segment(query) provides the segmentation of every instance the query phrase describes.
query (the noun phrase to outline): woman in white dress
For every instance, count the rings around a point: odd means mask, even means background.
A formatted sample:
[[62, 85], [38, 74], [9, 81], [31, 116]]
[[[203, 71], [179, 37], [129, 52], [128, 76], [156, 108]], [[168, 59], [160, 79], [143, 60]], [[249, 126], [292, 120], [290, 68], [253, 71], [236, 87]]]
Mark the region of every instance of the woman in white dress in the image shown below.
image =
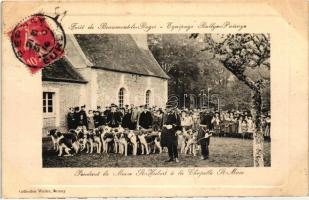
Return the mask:
[[238, 134], [239, 135], [241, 136], [244, 137], [242, 127], [243, 116], [241, 115], [240, 115], [237, 121], [237, 126], [238, 124], [237, 128], [238, 132], [237, 130]]
[[220, 134], [220, 122], [221, 122], [219, 113], [217, 112], [216, 111], [215, 116], [213, 116], [211, 123], [213, 124], [214, 130], [214, 134], [217, 136], [221, 135]]
[[249, 115], [248, 117], [247, 124], [247, 133], [249, 138], [253, 138], [253, 133], [255, 129], [255, 127], [254, 123], [252, 119], [252, 116]]

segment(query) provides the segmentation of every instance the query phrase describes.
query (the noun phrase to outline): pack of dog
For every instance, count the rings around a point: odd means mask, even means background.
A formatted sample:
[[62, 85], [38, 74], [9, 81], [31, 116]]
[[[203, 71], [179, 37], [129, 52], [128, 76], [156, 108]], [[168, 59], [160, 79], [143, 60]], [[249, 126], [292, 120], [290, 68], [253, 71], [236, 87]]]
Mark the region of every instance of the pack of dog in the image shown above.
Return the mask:
[[53, 144], [53, 149], [58, 152], [58, 156], [71, 156], [79, 153], [84, 151], [91, 154], [95, 152], [99, 154], [102, 153], [108, 154], [112, 153], [121, 154], [128, 157], [129, 152], [133, 155], [154, 153], [156, 152], [161, 153], [162, 149], [160, 143], [160, 132], [156, 131], [148, 130], [139, 130], [135, 131], [122, 128], [123, 127], [112, 128], [108, 126], [102, 126], [92, 130], [88, 130], [84, 127], [79, 127], [74, 130], [70, 130], [66, 133], [62, 133], [56, 129], [48, 131], [47, 135], [51, 137]]

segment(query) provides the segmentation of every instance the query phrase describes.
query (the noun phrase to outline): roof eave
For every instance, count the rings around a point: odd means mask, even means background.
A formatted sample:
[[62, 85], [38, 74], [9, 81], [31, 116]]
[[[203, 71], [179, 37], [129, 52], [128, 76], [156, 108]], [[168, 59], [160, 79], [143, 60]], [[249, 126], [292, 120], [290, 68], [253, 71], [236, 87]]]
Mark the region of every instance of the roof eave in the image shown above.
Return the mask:
[[170, 78], [169, 76], [165, 77], [154, 75], [140, 73], [127, 71], [123, 70], [119, 70], [107, 68], [105, 67], [95, 66], [91, 66], [91, 68], [103, 70], [117, 72], [121, 73], [125, 73], [137, 75], [144, 76], [159, 78], [169, 80]]
[[57, 82], [64, 82], [75, 83], [84, 84], [88, 83], [88, 81], [78, 80], [69, 79], [61, 78], [50, 78], [44, 77], [46, 78], [42, 78], [42, 81]]

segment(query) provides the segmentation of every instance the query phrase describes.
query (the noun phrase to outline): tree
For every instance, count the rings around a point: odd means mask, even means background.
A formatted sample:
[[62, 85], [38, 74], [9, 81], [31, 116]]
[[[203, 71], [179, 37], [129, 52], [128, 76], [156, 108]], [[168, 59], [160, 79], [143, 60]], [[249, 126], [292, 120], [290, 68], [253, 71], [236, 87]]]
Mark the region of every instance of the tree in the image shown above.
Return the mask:
[[[200, 51], [206, 51], [211, 53], [215, 59], [218, 59], [223, 65], [227, 69], [252, 90], [252, 96], [253, 108], [252, 113], [255, 117], [256, 125], [256, 129], [254, 133], [254, 143], [253, 147], [254, 157], [254, 166], [264, 166], [263, 155], [263, 135], [261, 123], [262, 103], [262, 97], [263, 89], [265, 86], [265, 82], [269, 81], [268, 78], [261, 76], [255, 81], [246, 74], [246, 70], [250, 68], [257, 71], [262, 68], [270, 70], [270, 38], [269, 34], [226, 34], [228, 35], [220, 34], [205, 34], [204, 37], [205, 47]], [[200, 34], [192, 34], [189, 38], [197, 38]]]
[[[227, 94], [232, 94], [229, 92], [222, 92], [230, 89], [227, 87], [231, 73], [223, 67], [223, 66], [219, 61], [212, 59], [211, 55], [206, 52], [200, 52], [200, 50], [204, 45], [204, 41], [193, 41], [189, 38], [190, 34], [148, 34], [148, 42], [149, 48], [160, 65], [170, 77], [169, 84], [169, 95], [173, 95], [177, 94], [179, 101], [179, 106], [182, 107], [184, 102], [184, 94], [188, 94], [186, 101], [189, 102], [189, 94], [193, 94], [197, 99], [196, 100], [200, 100], [200, 95], [202, 90], [206, 91], [208, 88], [212, 88], [212, 91], [220, 90], [222, 95], [222, 100], [227, 99]], [[239, 98], [244, 97], [241, 94]], [[200, 101], [198, 101], [198, 105], [200, 105]]]

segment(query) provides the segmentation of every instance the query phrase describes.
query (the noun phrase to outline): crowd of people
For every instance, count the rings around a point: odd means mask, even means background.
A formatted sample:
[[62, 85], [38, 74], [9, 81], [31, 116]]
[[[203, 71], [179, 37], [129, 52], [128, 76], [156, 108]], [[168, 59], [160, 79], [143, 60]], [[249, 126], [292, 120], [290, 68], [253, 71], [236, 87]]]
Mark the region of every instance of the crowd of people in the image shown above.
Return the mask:
[[[151, 107], [147, 105], [138, 106], [130, 105], [126, 105], [123, 107], [118, 107], [115, 103], [102, 109], [100, 105], [94, 110], [87, 110], [85, 105], [80, 107], [70, 108], [67, 117], [67, 125], [69, 130], [81, 127], [87, 130], [92, 131], [102, 126], [107, 126], [111, 128], [116, 128], [121, 127], [132, 131], [145, 130], [151, 130], [154, 132], [160, 132], [160, 145], [167, 148], [169, 157], [168, 162], [174, 161], [179, 162], [178, 157], [178, 141], [182, 133], [182, 138], [190, 132], [191, 136], [187, 137], [188, 141], [182, 142], [188, 147], [191, 145], [200, 146], [202, 159], [208, 159], [209, 151], [208, 147], [210, 142], [210, 136], [231, 137], [253, 138], [253, 134], [255, 130], [255, 123], [253, 118], [248, 110], [242, 112], [233, 110], [227, 111], [215, 111], [207, 108], [195, 109], [180, 109], [176, 107], [172, 107], [167, 104], [166, 108], [162, 109], [155, 106]], [[270, 113], [261, 116], [262, 128], [266, 137], [270, 138]]]
[[[109, 126], [113, 128], [121, 126], [128, 129], [133, 130], [140, 128], [147, 129], [151, 128], [155, 131], [161, 131], [164, 124], [164, 114], [166, 113], [166, 109], [159, 108], [155, 106], [151, 107], [146, 105], [141, 106], [127, 105], [121, 108], [114, 104], [112, 104], [103, 109], [98, 105], [96, 110], [86, 110], [86, 106], [76, 107], [71, 107], [67, 116], [67, 123], [68, 129], [75, 129], [79, 126], [84, 126], [89, 130], [105, 125]], [[210, 123], [208, 128], [212, 131], [215, 136], [239, 137], [246, 138], [252, 138], [252, 135], [255, 129], [255, 123], [249, 111], [242, 111], [242, 112], [233, 110], [229, 111], [223, 111], [217, 112], [209, 110], [205, 108], [199, 109], [176, 109], [175, 111], [179, 116], [181, 129], [186, 130], [191, 129], [197, 131], [201, 121], [201, 113], [207, 113], [210, 118], [211, 123]], [[262, 129], [266, 138], [270, 138], [270, 114], [268, 113], [262, 116]]]

